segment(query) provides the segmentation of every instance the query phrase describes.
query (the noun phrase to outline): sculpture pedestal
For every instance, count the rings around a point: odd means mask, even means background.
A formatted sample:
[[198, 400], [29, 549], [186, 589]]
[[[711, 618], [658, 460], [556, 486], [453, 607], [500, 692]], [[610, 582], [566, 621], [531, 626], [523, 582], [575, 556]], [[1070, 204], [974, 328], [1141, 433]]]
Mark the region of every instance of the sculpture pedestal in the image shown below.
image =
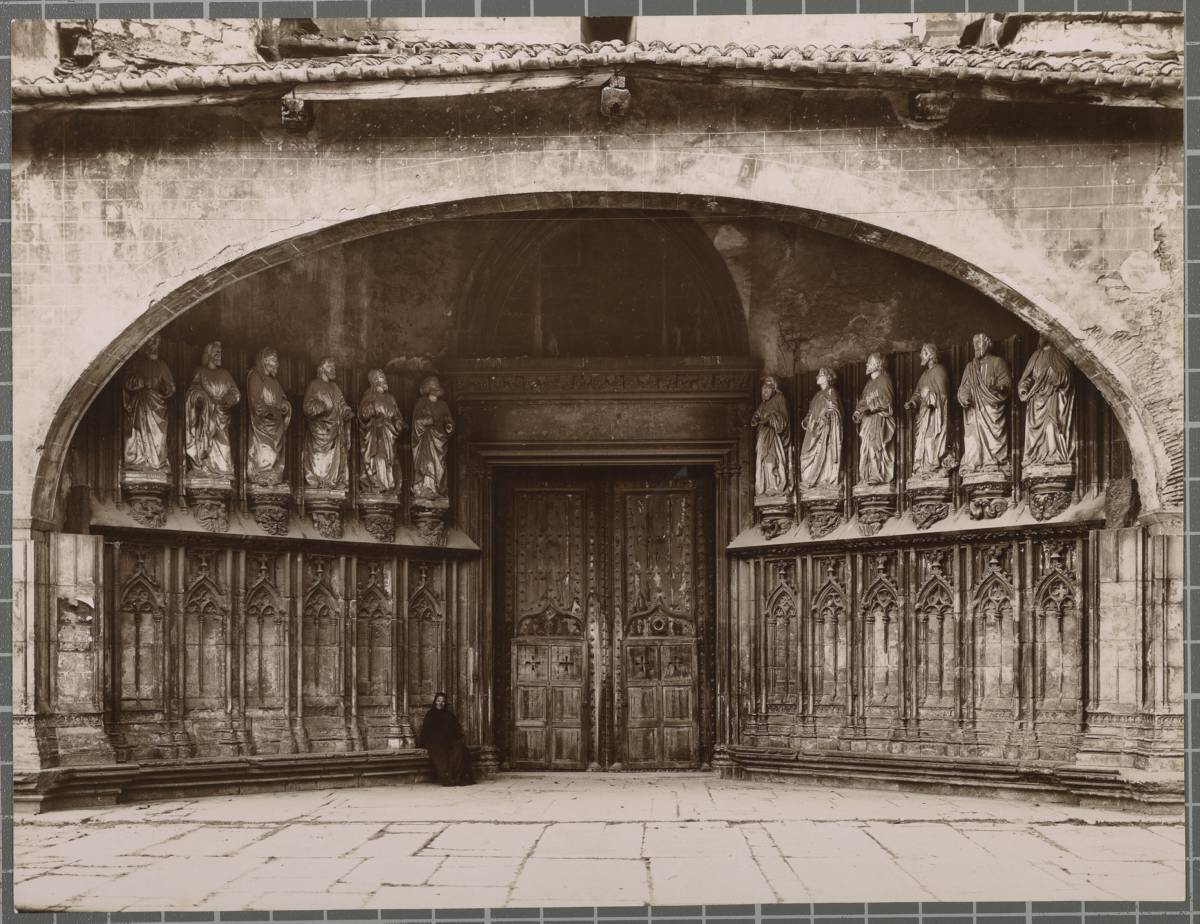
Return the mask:
[[754, 506], [759, 518], [760, 526], [764, 536], [768, 539], [772, 539], [794, 526], [794, 506], [790, 497], [786, 495], [757, 495], [754, 499]]
[[310, 514], [313, 524], [321, 536], [328, 539], [341, 539], [343, 529], [342, 518], [342, 509], [348, 497], [346, 489], [311, 488], [305, 488], [303, 494], [306, 510]]
[[143, 526], [159, 528], [165, 524], [165, 501], [170, 485], [170, 478], [167, 473], [155, 471], [123, 471], [121, 477], [121, 483], [123, 498], [133, 519]]
[[420, 536], [427, 544], [440, 547], [446, 544], [446, 527], [445, 520], [449, 507], [449, 499], [445, 497], [416, 497], [412, 502], [410, 510], [413, 524]]
[[918, 530], [926, 529], [948, 516], [950, 509], [951, 491], [950, 478], [946, 475], [926, 475], [912, 477], [906, 485], [913, 519]]
[[185, 490], [193, 515], [197, 522], [210, 532], [227, 532], [229, 527], [228, 516], [228, 504], [233, 492], [233, 479], [227, 476], [190, 475], [185, 478]]
[[247, 490], [248, 501], [256, 523], [267, 533], [277, 536], [286, 535], [288, 529], [289, 509], [291, 494], [288, 485], [248, 485]]
[[1064, 465], [1031, 465], [1024, 469], [1022, 479], [1026, 490], [1030, 509], [1036, 520], [1044, 521], [1060, 515], [1071, 503], [1075, 479], [1074, 467], [1069, 464]]
[[399, 501], [394, 495], [370, 494], [365, 493], [358, 496], [358, 506], [362, 522], [367, 531], [379, 542], [394, 542], [396, 522], [396, 512], [399, 506]]
[[811, 535], [815, 538], [820, 538], [832, 531], [844, 522], [844, 507], [842, 491], [837, 487], [818, 487], [816, 488], [802, 488], [801, 501], [804, 517], [808, 524]]
[[896, 514], [896, 495], [894, 486], [890, 484], [882, 485], [859, 485], [854, 488], [853, 494], [855, 507], [861, 530], [864, 535], [874, 535], [886, 521]]
[[995, 519], [1007, 511], [1011, 500], [1011, 472], [1003, 469], [986, 469], [979, 471], [963, 474], [962, 483], [969, 500], [969, 514], [972, 519]]

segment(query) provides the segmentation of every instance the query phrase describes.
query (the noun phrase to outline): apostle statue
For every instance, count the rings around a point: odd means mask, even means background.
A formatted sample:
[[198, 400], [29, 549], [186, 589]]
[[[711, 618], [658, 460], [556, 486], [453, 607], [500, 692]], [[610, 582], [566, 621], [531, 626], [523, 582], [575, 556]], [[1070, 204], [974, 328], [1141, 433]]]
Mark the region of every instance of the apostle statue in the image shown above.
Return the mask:
[[1010, 372], [1005, 360], [989, 353], [993, 342], [986, 334], [978, 334], [971, 338], [975, 356], [965, 368], [958, 392], [958, 401], [964, 409], [964, 451], [960, 469], [964, 475], [989, 470], [1004, 470], [1009, 464], [1009, 449], [1006, 422], [1007, 404], [1012, 384]]
[[328, 490], [345, 490], [349, 484], [349, 469], [350, 421], [354, 415], [335, 380], [336, 366], [333, 358], [325, 357], [319, 363], [316, 378], [308, 385], [303, 402], [303, 411], [307, 420], [307, 426], [303, 456], [304, 482], [307, 487]]
[[801, 427], [805, 432], [799, 461], [801, 486], [805, 488], [838, 488], [840, 484], [843, 435], [843, 414], [841, 404], [835, 387], [836, 375], [830, 368], [821, 368], [816, 376], [819, 390], [812, 399]]
[[169, 472], [171, 467], [167, 447], [167, 400], [174, 395], [176, 387], [169, 368], [159, 357], [160, 337], [155, 333], [125, 367], [123, 382], [123, 407], [126, 433], [123, 456], [124, 469], [130, 471]]
[[276, 377], [279, 369], [278, 353], [272, 348], [268, 347], [261, 350], [247, 380], [247, 394], [249, 410], [249, 432], [246, 465], [246, 479], [252, 485], [273, 486], [283, 483], [285, 462], [284, 444], [292, 413], [292, 407]]
[[915, 413], [913, 460], [913, 475], [928, 476], [940, 474], [954, 465], [948, 450], [949, 404], [949, 377], [945, 368], [938, 360], [937, 349], [934, 344], [928, 343], [921, 348], [920, 360], [925, 369], [905, 407]]
[[361, 427], [361, 447], [362, 463], [360, 480], [364, 491], [380, 494], [395, 494], [398, 487], [396, 472], [396, 441], [405, 424], [395, 398], [389, 393], [387, 381], [382, 369], [373, 369], [368, 374], [369, 385], [360, 402], [358, 416]]
[[773, 375], [763, 379], [761, 390], [762, 401], [750, 420], [751, 426], [757, 429], [755, 480], [755, 494], [760, 497], [788, 496], [791, 486], [791, 437], [788, 410], [785, 397], [780, 393], [778, 381]]
[[1026, 405], [1024, 455], [1024, 465], [1069, 465], [1074, 461], [1075, 451], [1074, 416], [1075, 392], [1072, 366], [1059, 350], [1043, 337], [1036, 352], [1030, 357], [1018, 385], [1018, 396]]
[[202, 354], [201, 364], [196, 370], [185, 398], [185, 446], [191, 474], [223, 478], [233, 477], [234, 469], [230, 439], [230, 411], [240, 400], [240, 392], [229, 370], [221, 368], [222, 350], [220, 342], [215, 341], [206, 345]]
[[860, 440], [859, 463], [859, 483], [869, 485], [885, 485], [893, 482], [895, 470], [894, 436], [896, 431], [894, 416], [894, 388], [890, 377], [884, 368], [882, 356], [878, 353], [871, 353], [867, 359], [866, 368], [868, 379], [852, 416], [859, 429]]
[[412, 425], [413, 477], [413, 497], [422, 500], [442, 499], [448, 497], [447, 482], [447, 461], [450, 435], [455, 431], [449, 407], [441, 398], [444, 393], [436, 376], [429, 376], [420, 385], [420, 397], [414, 409]]

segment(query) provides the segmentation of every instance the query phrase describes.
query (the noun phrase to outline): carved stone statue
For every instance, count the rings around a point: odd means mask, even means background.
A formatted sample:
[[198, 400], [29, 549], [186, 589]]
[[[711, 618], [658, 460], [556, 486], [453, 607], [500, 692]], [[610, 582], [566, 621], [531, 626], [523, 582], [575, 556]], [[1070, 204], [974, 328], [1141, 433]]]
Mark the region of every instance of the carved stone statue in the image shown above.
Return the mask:
[[800, 455], [800, 481], [803, 488], [838, 488], [841, 480], [841, 458], [843, 439], [843, 414], [841, 404], [835, 387], [836, 375], [831, 369], [823, 368], [818, 371], [817, 380], [820, 390], [812, 399], [801, 427], [805, 432]]
[[424, 500], [439, 500], [448, 498], [447, 481], [447, 462], [450, 436], [454, 433], [454, 424], [449, 407], [441, 399], [444, 393], [436, 376], [428, 376], [420, 386], [421, 397], [416, 404], [412, 420], [413, 498]]
[[358, 412], [361, 429], [361, 446], [362, 464], [360, 480], [365, 491], [381, 494], [395, 494], [398, 489], [396, 470], [396, 441], [405, 424], [396, 400], [389, 392], [386, 377], [381, 369], [373, 369], [368, 373], [369, 388], [363, 393]]
[[123, 378], [123, 400], [125, 431], [123, 462], [126, 471], [158, 472], [167, 473], [171, 468], [167, 445], [167, 401], [174, 395], [176, 388], [172, 375], [165, 362], [159, 359], [160, 338], [156, 333], [126, 365]]
[[778, 380], [772, 375], [763, 380], [761, 391], [762, 401], [752, 417], [751, 426], [757, 429], [755, 480], [755, 491], [757, 497], [785, 497], [789, 495], [792, 482], [791, 467], [791, 436], [788, 410], [786, 400], [779, 390]]
[[852, 417], [859, 427], [860, 444], [859, 451], [859, 483], [869, 485], [885, 485], [893, 483], [895, 472], [895, 453], [894, 388], [890, 377], [884, 368], [882, 356], [873, 352], [867, 359], [866, 368], [868, 378]]
[[1075, 390], [1072, 366], [1062, 353], [1043, 337], [1037, 351], [1030, 357], [1018, 385], [1018, 397], [1026, 404], [1025, 423], [1024, 462], [1025, 466], [1042, 465], [1072, 465], [1076, 451], [1074, 425]]
[[201, 364], [196, 370], [185, 399], [185, 444], [189, 465], [189, 473], [207, 477], [231, 478], [234, 470], [230, 440], [230, 410], [240, 401], [240, 392], [231, 374], [221, 366], [222, 357], [221, 344], [215, 340], [204, 348]]
[[304, 482], [307, 487], [328, 490], [346, 490], [349, 485], [349, 461], [348, 456], [350, 440], [349, 428], [353, 413], [335, 380], [336, 366], [332, 358], [326, 357], [318, 364], [317, 377], [308, 385], [303, 402], [303, 409], [307, 422], [303, 456]]
[[975, 356], [965, 368], [958, 392], [959, 403], [964, 409], [964, 451], [960, 469], [964, 475], [990, 470], [1004, 471], [1009, 463], [1009, 444], [1006, 423], [1007, 404], [1012, 384], [1009, 367], [1003, 358], [990, 354], [992, 342], [986, 334], [977, 334], [972, 339]]
[[948, 450], [949, 404], [949, 377], [945, 368], [938, 360], [937, 349], [934, 344], [926, 344], [921, 348], [920, 360], [925, 369], [905, 407], [915, 413], [913, 458], [912, 463], [914, 476], [940, 475], [953, 466], [953, 460]]
[[283, 483], [285, 475], [285, 462], [284, 445], [292, 414], [292, 407], [277, 379], [279, 366], [278, 353], [268, 346], [259, 352], [255, 366], [249, 373], [247, 381], [247, 395], [249, 410], [249, 432], [246, 463], [246, 479], [252, 485], [271, 486]]

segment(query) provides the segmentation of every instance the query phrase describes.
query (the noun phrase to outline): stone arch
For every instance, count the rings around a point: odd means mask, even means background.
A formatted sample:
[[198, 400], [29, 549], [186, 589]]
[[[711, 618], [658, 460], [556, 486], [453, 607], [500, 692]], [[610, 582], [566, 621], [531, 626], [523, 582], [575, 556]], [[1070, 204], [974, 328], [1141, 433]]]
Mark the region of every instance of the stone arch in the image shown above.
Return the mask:
[[410, 171], [382, 173], [333, 204], [302, 201], [268, 231], [223, 244], [219, 228], [197, 231], [197, 240], [173, 245], [167, 262], [146, 265], [144, 272], [158, 275], [142, 284], [142, 293], [121, 294], [126, 326], [70, 379], [64, 394], [46, 396], [54, 409], [44, 430], [29, 510], [33, 524], [54, 524], [59, 509], [59, 480], [73, 432], [93, 399], [143, 341], [180, 314], [229, 283], [331, 245], [422, 223], [478, 215], [551, 208], [684, 209], [715, 217], [756, 215], [792, 222], [902, 255], [941, 271], [983, 293], [1053, 341], [1099, 389], [1113, 409], [1128, 438], [1145, 513], [1163, 512], [1168, 487], [1180, 479], [1181, 454], [1167, 447], [1150, 408], [1119, 359], [1087, 344], [1089, 337], [1107, 323], [1093, 279], [1026, 242], [990, 211], [960, 211], [957, 204], [892, 177], [880, 182], [836, 170], [797, 166], [764, 155], [660, 150], [656, 152], [608, 150], [586, 158], [579, 152], [525, 152], [446, 159]]

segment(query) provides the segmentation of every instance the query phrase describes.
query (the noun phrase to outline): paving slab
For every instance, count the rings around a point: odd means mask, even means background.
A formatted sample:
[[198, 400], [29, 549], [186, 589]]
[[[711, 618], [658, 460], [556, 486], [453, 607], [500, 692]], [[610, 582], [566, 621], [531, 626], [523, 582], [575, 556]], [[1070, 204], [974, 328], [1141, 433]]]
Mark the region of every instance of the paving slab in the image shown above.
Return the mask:
[[331, 858], [339, 857], [360, 847], [383, 829], [383, 825], [377, 824], [337, 823], [328, 822], [324, 823], [292, 823], [273, 834], [256, 840], [241, 852], [248, 856], [288, 858], [324, 857]]
[[549, 826], [537, 843], [533, 856], [552, 858], [637, 858], [641, 856], [644, 826], [639, 823], [569, 822]]
[[656, 857], [649, 860], [652, 895], [654, 904], [767, 903], [776, 901], [776, 896], [756, 863], [748, 856], [743, 858], [723, 857], [718, 853], [707, 857]]
[[723, 822], [677, 822], [673, 823], [650, 823], [645, 826], [642, 855], [649, 858], [702, 858], [725, 857], [732, 859], [747, 859], [749, 854], [745, 839], [737, 828]]
[[509, 897], [509, 903], [515, 905], [641, 905], [650, 902], [649, 870], [646, 863], [639, 859], [575, 859], [534, 857], [526, 861]]
[[421, 851], [421, 855], [455, 855], [521, 857], [527, 856], [547, 826], [541, 824], [458, 823], [450, 825]]
[[509, 888], [516, 878], [520, 867], [524, 861], [524, 857], [479, 857], [447, 856], [428, 881], [428, 885], [440, 887], [486, 887]]
[[402, 857], [382, 857], [367, 859], [342, 876], [340, 880], [331, 886], [331, 891], [371, 889], [393, 886], [411, 886], [427, 884], [430, 878], [448, 858], [437, 856], [422, 857], [406, 856]]
[[1080, 858], [1097, 861], [1116, 860], [1143, 860], [1147, 861], [1180, 860], [1184, 858], [1184, 842], [1182, 836], [1175, 845], [1168, 839], [1139, 827], [1079, 826], [1054, 825], [1045, 827], [1040, 831], [1044, 837]]

